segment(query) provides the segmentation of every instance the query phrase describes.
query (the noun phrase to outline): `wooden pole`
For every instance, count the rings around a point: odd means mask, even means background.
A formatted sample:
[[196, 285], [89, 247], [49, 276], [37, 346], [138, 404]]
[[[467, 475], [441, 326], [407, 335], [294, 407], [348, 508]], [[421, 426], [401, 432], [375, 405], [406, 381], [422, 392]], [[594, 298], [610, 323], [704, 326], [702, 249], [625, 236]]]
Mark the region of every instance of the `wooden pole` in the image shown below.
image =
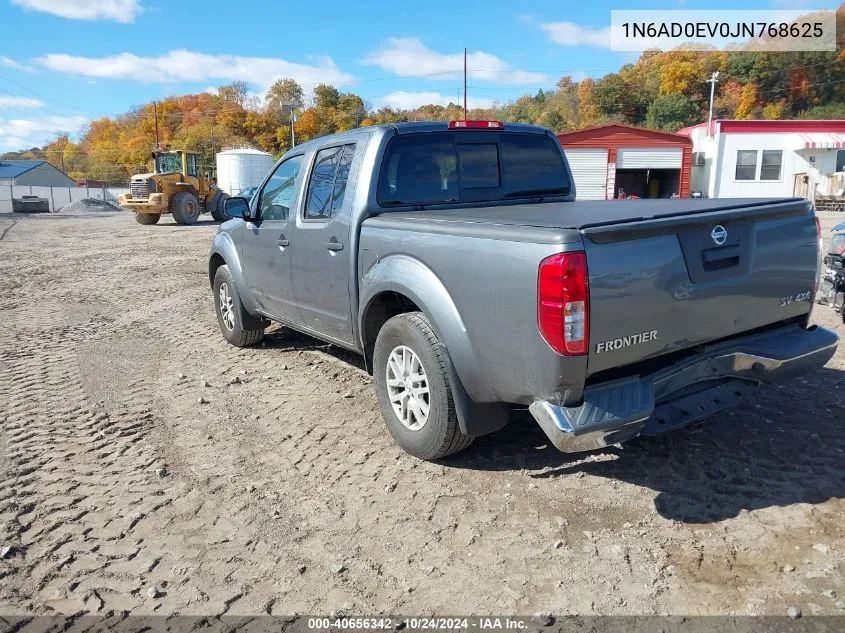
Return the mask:
[[467, 50], [465, 47], [464, 52], [464, 119], [468, 121], [467, 110]]
[[153, 101], [154, 107], [155, 131], [155, 136], [156, 150], [160, 150], [159, 137], [159, 133], [157, 115], [157, 102]]

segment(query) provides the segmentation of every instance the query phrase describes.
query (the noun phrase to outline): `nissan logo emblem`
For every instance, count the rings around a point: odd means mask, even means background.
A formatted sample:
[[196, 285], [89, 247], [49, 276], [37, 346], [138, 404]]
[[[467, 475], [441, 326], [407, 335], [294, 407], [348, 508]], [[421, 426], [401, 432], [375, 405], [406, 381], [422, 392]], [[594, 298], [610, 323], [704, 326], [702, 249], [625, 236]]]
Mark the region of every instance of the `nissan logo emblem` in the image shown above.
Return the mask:
[[726, 242], [728, 234], [726, 229], [721, 225], [716, 225], [712, 230], [710, 235], [714, 243], [719, 246], [723, 245]]

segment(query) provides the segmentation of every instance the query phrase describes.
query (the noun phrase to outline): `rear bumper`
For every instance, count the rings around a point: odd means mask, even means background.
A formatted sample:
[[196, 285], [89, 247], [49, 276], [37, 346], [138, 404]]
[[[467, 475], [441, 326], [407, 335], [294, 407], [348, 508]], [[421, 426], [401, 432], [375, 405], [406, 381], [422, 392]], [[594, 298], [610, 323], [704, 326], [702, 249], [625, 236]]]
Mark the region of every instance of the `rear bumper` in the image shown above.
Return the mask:
[[584, 392], [584, 403], [577, 407], [560, 406], [546, 401], [535, 401], [528, 409], [557, 448], [565, 453], [590, 450], [625, 441], [641, 434], [648, 435], [665, 432], [703, 418], [733, 405], [751, 395], [760, 384], [782, 382], [792, 377], [821, 367], [833, 356], [838, 342], [838, 334], [817, 325], [807, 330], [793, 326], [705, 347], [699, 354], [654, 373], [587, 387]]

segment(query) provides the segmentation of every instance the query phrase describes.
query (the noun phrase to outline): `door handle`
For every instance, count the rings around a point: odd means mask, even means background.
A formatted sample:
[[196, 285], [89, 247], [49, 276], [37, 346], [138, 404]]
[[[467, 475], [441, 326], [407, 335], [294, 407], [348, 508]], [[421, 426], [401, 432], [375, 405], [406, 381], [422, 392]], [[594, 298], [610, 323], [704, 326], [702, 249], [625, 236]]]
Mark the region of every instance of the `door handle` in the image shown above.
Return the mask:
[[277, 241], [277, 244], [282, 247], [286, 247], [290, 245], [290, 240], [286, 239], [284, 235], [281, 235]]
[[326, 248], [330, 251], [334, 251], [335, 252], [343, 250], [343, 244], [334, 240], [330, 241], [326, 244]]

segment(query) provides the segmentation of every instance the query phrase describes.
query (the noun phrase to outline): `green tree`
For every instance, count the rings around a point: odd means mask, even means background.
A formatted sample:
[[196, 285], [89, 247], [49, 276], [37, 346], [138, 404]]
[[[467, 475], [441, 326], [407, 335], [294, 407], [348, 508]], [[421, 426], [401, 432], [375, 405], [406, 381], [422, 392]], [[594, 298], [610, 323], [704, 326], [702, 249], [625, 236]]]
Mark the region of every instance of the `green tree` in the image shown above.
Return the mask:
[[599, 114], [611, 119], [618, 117], [631, 121], [635, 112], [634, 96], [631, 88], [618, 73], [612, 73], [605, 76], [594, 85], [593, 96], [599, 110]]
[[698, 122], [698, 109], [687, 96], [679, 93], [671, 93], [659, 96], [652, 102], [649, 108], [646, 120], [649, 127], [674, 132], [681, 128]]
[[845, 119], [845, 102], [828, 104], [816, 106], [802, 113], [800, 118], [805, 119], [827, 119], [840, 120]]
[[318, 108], [328, 109], [329, 108], [336, 108], [340, 99], [340, 92], [333, 86], [325, 84], [320, 84], [314, 88], [314, 106]]

